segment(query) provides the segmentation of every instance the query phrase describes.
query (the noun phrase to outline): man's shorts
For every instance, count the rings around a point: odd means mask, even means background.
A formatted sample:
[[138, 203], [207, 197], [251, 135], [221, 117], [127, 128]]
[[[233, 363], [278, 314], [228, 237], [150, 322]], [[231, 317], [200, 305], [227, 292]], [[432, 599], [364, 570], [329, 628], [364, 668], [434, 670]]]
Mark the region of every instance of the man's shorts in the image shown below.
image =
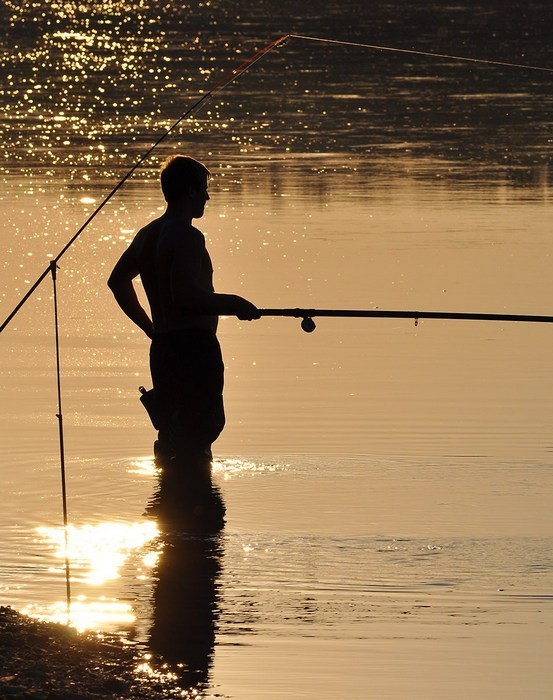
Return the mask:
[[225, 424], [223, 401], [224, 367], [219, 343], [215, 333], [207, 329], [181, 329], [154, 336], [150, 351], [150, 367], [157, 402], [160, 410], [161, 424], [160, 433], [166, 434], [176, 449], [192, 446], [204, 448], [210, 446], [220, 434]]

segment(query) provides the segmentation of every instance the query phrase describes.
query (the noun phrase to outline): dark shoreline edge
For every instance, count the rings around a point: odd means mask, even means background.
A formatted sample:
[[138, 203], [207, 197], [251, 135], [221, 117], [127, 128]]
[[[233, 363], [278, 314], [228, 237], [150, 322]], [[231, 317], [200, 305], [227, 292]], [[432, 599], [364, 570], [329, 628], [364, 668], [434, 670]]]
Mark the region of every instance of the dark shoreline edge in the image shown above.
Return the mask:
[[144, 660], [139, 658], [136, 648], [124, 643], [117, 636], [85, 634], [60, 624], [39, 621], [17, 612], [9, 607], [0, 607], [0, 697], [5, 698], [44, 700], [97, 700], [105, 698], [132, 698], [138, 700], [154, 700], [173, 697], [186, 697], [182, 689], [167, 675], [168, 669], [160, 669], [163, 675], [137, 671], [137, 666]]

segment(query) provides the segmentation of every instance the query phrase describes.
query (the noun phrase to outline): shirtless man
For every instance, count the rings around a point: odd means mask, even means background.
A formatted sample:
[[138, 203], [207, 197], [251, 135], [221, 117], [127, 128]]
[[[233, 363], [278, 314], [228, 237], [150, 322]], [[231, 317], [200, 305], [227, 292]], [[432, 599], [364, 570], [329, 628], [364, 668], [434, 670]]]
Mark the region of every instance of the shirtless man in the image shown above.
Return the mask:
[[[205, 205], [209, 198], [208, 189], [209, 171], [203, 164], [189, 157], [175, 155], [162, 165], [161, 186], [167, 205], [165, 213], [140, 230], [113, 269], [108, 284], [123, 312], [151, 338], [150, 365], [155, 394], [161, 420], [158, 449], [176, 456], [176, 464], [188, 462], [191, 454], [207, 452], [224, 427], [224, 414], [222, 398], [224, 368], [216, 332], [219, 315], [234, 315], [243, 320], [252, 320], [261, 317], [256, 306], [240, 296], [215, 293], [212, 280], [213, 270], [203, 234], [192, 225], [192, 220], [203, 216]], [[139, 302], [133, 282], [138, 275], [141, 279], [151, 309], [151, 318]]]

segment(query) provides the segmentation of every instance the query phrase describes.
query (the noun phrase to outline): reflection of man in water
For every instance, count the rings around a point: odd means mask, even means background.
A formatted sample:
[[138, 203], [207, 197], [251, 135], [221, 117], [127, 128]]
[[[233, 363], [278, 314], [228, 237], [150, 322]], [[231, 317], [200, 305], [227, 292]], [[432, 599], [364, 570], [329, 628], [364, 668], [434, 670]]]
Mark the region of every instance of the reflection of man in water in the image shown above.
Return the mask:
[[[234, 315], [243, 320], [259, 319], [258, 308], [240, 296], [215, 293], [212, 280], [213, 270], [203, 234], [192, 225], [192, 220], [203, 216], [205, 204], [209, 200], [208, 187], [209, 171], [203, 164], [189, 157], [177, 156], [165, 161], [161, 173], [161, 186], [167, 205], [165, 213], [141, 229], [113, 269], [108, 284], [121, 308], [152, 340], [150, 362], [153, 383], [161, 420], [158, 445], [165, 453], [176, 454], [177, 461], [189, 462], [190, 454], [206, 452], [223, 429], [224, 419], [222, 396], [224, 369], [216, 333], [219, 315]], [[138, 300], [133, 281], [139, 274], [150, 305], [151, 319]]]
[[[172, 672], [176, 674], [183, 689], [196, 690], [198, 699], [204, 696], [212, 664], [216, 640], [216, 630], [220, 612], [217, 597], [223, 558], [223, 539], [217, 536], [195, 537], [165, 535], [164, 547], [153, 572], [153, 613], [148, 646], [155, 659], [161, 657], [161, 663], [168, 663]], [[197, 697], [192, 692], [185, 697]]]

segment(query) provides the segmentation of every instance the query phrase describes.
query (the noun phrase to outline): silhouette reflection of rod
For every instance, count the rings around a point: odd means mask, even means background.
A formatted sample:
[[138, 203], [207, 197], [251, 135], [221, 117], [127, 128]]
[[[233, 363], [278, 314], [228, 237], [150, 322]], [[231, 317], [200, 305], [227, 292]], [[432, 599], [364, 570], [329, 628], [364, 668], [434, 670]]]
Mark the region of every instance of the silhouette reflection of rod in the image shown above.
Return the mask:
[[162, 470], [159, 489], [149, 508], [149, 513], [156, 516], [164, 541], [164, 548], [154, 571], [153, 620], [149, 638], [149, 647], [154, 659], [169, 665], [172, 672], [176, 674], [183, 689], [200, 693], [207, 687], [215, 646], [215, 634], [219, 610], [217, 600], [218, 580], [220, 576], [223, 551], [222, 529], [224, 525], [224, 504], [219, 490], [205, 476], [205, 472], [193, 460], [187, 465], [179, 464], [177, 470]]

